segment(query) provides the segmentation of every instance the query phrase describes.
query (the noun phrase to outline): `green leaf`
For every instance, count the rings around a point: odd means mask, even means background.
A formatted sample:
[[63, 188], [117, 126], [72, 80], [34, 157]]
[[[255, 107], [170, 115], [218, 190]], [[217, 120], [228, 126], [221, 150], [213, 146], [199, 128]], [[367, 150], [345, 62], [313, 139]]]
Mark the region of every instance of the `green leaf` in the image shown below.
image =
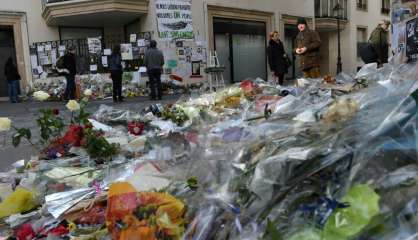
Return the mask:
[[300, 231], [290, 237], [289, 240], [326, 240], [321, 237], [321, 234], [319, 230], [312, 228], [308, 228]]
[[190, 189], [197, 189], [199, 185], [199, 183], [197, 177], [192, 177], [187, 180], [187, 184]]
[[341, 202], [347, 202], [351, 207], [336, 210], [331, 216], [324, 228], [324, 235], [326, 240], [333, 239], [346, 239], [354, 236], [361, 232], [370, 222], [372, 218], [379, 214], [379, 204], [380, 196], [368, 185], [357, 185], [350, 190], [345, 197], [342, 198]]
[[21, 141], [21, 135], [19, 134], [15, 134], [12, 139], [12, 143], [14, 147], [20, 146], [19, 145]]
[[282, 236], [277, 229], [274, 223], [275, 222], [270, 221], [270, 219], [267, 219], [267, 223], [266, 236], [264, 237], [268, 237], [272, 240], [282, 240], [283, 238]]

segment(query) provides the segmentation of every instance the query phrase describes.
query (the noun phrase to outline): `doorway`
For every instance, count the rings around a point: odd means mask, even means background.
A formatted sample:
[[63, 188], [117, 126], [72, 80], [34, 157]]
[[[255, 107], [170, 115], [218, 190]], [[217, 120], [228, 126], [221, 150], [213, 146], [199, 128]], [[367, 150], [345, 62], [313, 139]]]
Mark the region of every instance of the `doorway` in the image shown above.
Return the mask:
[[7, 97], [8, 95], [7, 87], [7, 82], [6, 78], [4, 74], [4, 67], [6, 62], [9, 57], [13, 58], [14, 62], [16, 62], [16, 54], [14, 42], [14, 36], [13, 27], [11, 26], [0, 26], [0, 81], [0, 97]]
[[242, 81], [249, 78], [253, 79], [258, 78], [267, 79], [266, 42], [266, 23], [262, 22], [241, 20], [222, 18], [213, 18], [214, 44], [214, 48], [216, 51], [221, 65], [226, 67], [224, 74], [224, 79], [227, 84], [231, 84]]
[[285, 25], [285, 35], [284, 44], [285, 50], [288, 55], [291, 59], [292, 64], [285, 79], [292, 80], [302, 76], [302, 73], [298, 65], [299, 60], [297, 56], [292, 50], [296, 48], [295, 44], [295, 40], [299, 32], [296, 25], [286, 24]]

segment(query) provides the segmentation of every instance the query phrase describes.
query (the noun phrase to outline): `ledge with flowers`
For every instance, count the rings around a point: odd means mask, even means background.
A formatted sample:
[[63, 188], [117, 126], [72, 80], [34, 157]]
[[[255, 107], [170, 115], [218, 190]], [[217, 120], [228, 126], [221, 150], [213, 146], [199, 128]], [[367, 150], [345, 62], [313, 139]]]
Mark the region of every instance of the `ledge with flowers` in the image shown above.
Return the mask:
[[[91, 99], [101, 99], [111, 97], [113, 92], [112, 87], [112, 82], [110, 74], [103, 73], [99, 73], [95, 74], [91, 74], [77, 75], [76, 78], [77, 93], [76, 95], [81, 97], [83, 92], [88, 89], [93, 91]], [[48, 93], [50, 96], [49, 101], [54, 101], [61, 100], [65, 89], [66, 81], [64, 77], [42, 77], [40, 78], [34, 79], [32, 88], [31, 89], [29, 95], [34, 92], [41, 91]], [[122, 94], [128, 98], [132, 97], [149, 96], [149, 91], [147, 85], [148, 77], [141, 77], [139, 72], [124, 72], [122, 79]], [[200, 83], [192, 84], [186, 84], [181, 81], [181, 78], [176, 77], [172, 77], [167, 79], [162, 79], [162, 83], [163, 91], [165, 95], [184, 93], [190, 87], [194, 88], [200, 86]]]

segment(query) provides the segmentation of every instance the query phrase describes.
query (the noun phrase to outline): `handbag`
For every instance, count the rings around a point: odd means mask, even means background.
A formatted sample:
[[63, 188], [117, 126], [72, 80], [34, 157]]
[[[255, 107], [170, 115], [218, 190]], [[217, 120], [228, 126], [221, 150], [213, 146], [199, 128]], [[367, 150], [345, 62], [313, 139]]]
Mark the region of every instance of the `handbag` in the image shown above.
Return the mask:
[[292, 67], [292, 61], [291, 63], [290, 59], [286, 53], [282, 56], [284, 57], [285, 67], [286, 71], [291, 65]]

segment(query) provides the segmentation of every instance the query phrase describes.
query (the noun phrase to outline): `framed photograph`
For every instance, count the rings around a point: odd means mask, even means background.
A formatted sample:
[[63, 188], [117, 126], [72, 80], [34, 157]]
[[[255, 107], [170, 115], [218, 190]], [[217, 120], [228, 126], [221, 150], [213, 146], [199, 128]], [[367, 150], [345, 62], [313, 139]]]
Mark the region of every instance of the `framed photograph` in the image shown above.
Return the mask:
[[192, 76], [201, 76], [201, 61], [194, 61], [190, 64], [192, 64]]

